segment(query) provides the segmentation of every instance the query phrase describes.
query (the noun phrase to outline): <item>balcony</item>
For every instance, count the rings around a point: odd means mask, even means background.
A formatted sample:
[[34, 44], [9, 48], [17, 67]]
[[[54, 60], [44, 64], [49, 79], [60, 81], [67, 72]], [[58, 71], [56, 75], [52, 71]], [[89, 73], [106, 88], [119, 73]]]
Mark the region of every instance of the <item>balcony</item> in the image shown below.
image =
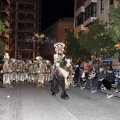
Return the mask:
[[91, 17], [85, 21], [84, 22], [84, 26], [88, 26], [94, 19], [98, 19], [95, 17]]
[[9, 5], [10, 5], [10, 0], [6, 0]]
[[84, 6], [81, 6], [75, 13], [75, 17], [77, 17], [81, 12], [85, 12]]
[[93, 2], [93, 3], [97, 3], [97, 0], [87, 0], [84, 4], [85, 9], [89, 4]]
[[9, 5], [10, 5], [10, 0], [1, 0], [2, 2], [3, 3]]
[[0, 36], [0, 37], [2, 41], [6, 42], [7, 39], [9, 39], [9, 34], [5, 34], [5, 33]]
[[9, 46], [7, 45], [5, 45], [5, 50], [8, 51], [9, 51]]
[[1, 11], [0, 12], [6, 16], [10, 16], [10, 14], [9, 10], [5, 7], [1, 7]]
[[75, 34], [81, 32], [81, 31], [85, 31], [86, 28], [85, 28], [83, 24], [80, 25], [74, 29]]
[[4, 36], [8, 39], [9, 39], [9, 34], [5, 34]]
[[6, 20], [5, 19], [4, 23], [9, 29], [10, 25], [8, 21]]

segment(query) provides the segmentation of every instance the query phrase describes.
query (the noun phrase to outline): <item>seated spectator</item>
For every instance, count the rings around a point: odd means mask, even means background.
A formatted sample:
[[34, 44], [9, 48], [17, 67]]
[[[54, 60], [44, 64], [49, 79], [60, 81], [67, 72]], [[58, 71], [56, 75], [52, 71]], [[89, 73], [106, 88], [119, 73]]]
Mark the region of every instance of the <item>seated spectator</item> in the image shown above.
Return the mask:
[[114, 96], [114, 95], [109, 92], [112, 91], [113, 91], [111, 82], [109, 80], [105, 79], [103, 79], [102, 82], [103, 86], [105, 87], [104, 90], [108, 89], [106, 90], [108, 90], [107, 95], [107, 97], [108, 99]]
[[111, 84], [114, 84], [115, 82], [115, 75], [113, 71], [113, 69], [109, 69], [106, 74], [106, 78], [109, 82], [110, 81]]
[[85, 71], [83, 67], [81, 70], [80, 83], [81, 84], [80, 87], [82, 89], [86, 88], [85, 87], [86, 82], [87, 84], [88, 74], [88, 73], [86, 69], [85, 68]]
[[90, 75], [90, 77], [92, 81], [91, 89], [91, 93], [97, 92], [98, 84], [98, 73], [96, 71], [92, 71]]
[[109, 68], [106, 74], [106, 78], [102, 81], [102, 83], [107, 90], [108, 90], [107, 97], [108, 98], [114, 97], [113, 96], [110, 92], [111, 91], [113, 91], [112, 87], [112, 83], [113, 85], [115, 82], [115, 74], [113, 73], [113, 69], [111, 68]]
[[115, 82], [116, 91], [114, 91], [118, 93], [119, 96], [120, 94], [120, 75], [116, 75]]
[[106, 78], [106, 75], [104, 71], [104, 68], [100, 67], [98, 77], [98, 90], [101, 90], [102, 82], [102, 80]]

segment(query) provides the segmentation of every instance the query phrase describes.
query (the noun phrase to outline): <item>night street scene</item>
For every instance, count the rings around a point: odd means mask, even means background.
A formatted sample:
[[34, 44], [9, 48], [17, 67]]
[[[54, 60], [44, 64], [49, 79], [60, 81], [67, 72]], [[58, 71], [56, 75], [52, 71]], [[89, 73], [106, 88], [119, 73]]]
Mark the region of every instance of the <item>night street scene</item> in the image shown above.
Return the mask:
[[0, 0], [0, 120], [120, 120], [119, 114], [120, 108], [120, 0]]

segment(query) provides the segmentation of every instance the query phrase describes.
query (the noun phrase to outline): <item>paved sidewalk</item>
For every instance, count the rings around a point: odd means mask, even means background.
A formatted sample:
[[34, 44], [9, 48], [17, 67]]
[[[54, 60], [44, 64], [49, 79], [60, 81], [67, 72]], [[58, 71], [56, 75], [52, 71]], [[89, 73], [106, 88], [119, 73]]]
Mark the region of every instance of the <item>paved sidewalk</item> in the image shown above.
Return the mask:
[[36, 85], [29, 84], [27, 85], [14, 85], [14, 87], [5, 89], [3, 88], [0, 89], [0, 120], [114, 120], [120, 120], [119, 116], [120, 104], [119, 98], [113, 99], [115, 98], [109, 99], [107, 99], [105, 94], [99, 93], [97, 93], [91, 94], [89, 89], [84, 89], [82, 90], [81, 91], [79, 87], [75, 87], [69, 88], [71, 89], [67, 91], [70, 98], [69, 100], [61, 100], [60, 95], [60, 91], [57, 96], [52, 96], [50, 90], [50, 85], [46, 84], [44, 89], [41, 88], [39, 89], [36, 88]]

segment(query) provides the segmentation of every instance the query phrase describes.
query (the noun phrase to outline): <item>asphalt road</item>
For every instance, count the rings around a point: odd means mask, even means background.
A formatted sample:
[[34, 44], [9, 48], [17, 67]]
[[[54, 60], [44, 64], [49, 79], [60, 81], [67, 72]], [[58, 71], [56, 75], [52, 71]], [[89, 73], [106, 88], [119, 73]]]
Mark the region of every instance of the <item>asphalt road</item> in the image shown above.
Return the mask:
[[114, 97], [110, 99], [107, 99], [106, 94], [99, 92], [95, 93], [91, 93], [90, 89], [84, 88], [86, 89], [81, 90], [79, 86], [73, 87], [70, 88], [67, 92], [70, 98], [69, 100], [63, 100], [60, 98], [60, 94], [61, 90], [60, 91], [56, 96], [52, 96], [50, 90], [50, 84], [46, 83], [44, 89], [42, 88], [38, 89], [35, 84], [14, 85], [13, 88], [0, 88], [0, 120], [120, 120], [120, 98]]

